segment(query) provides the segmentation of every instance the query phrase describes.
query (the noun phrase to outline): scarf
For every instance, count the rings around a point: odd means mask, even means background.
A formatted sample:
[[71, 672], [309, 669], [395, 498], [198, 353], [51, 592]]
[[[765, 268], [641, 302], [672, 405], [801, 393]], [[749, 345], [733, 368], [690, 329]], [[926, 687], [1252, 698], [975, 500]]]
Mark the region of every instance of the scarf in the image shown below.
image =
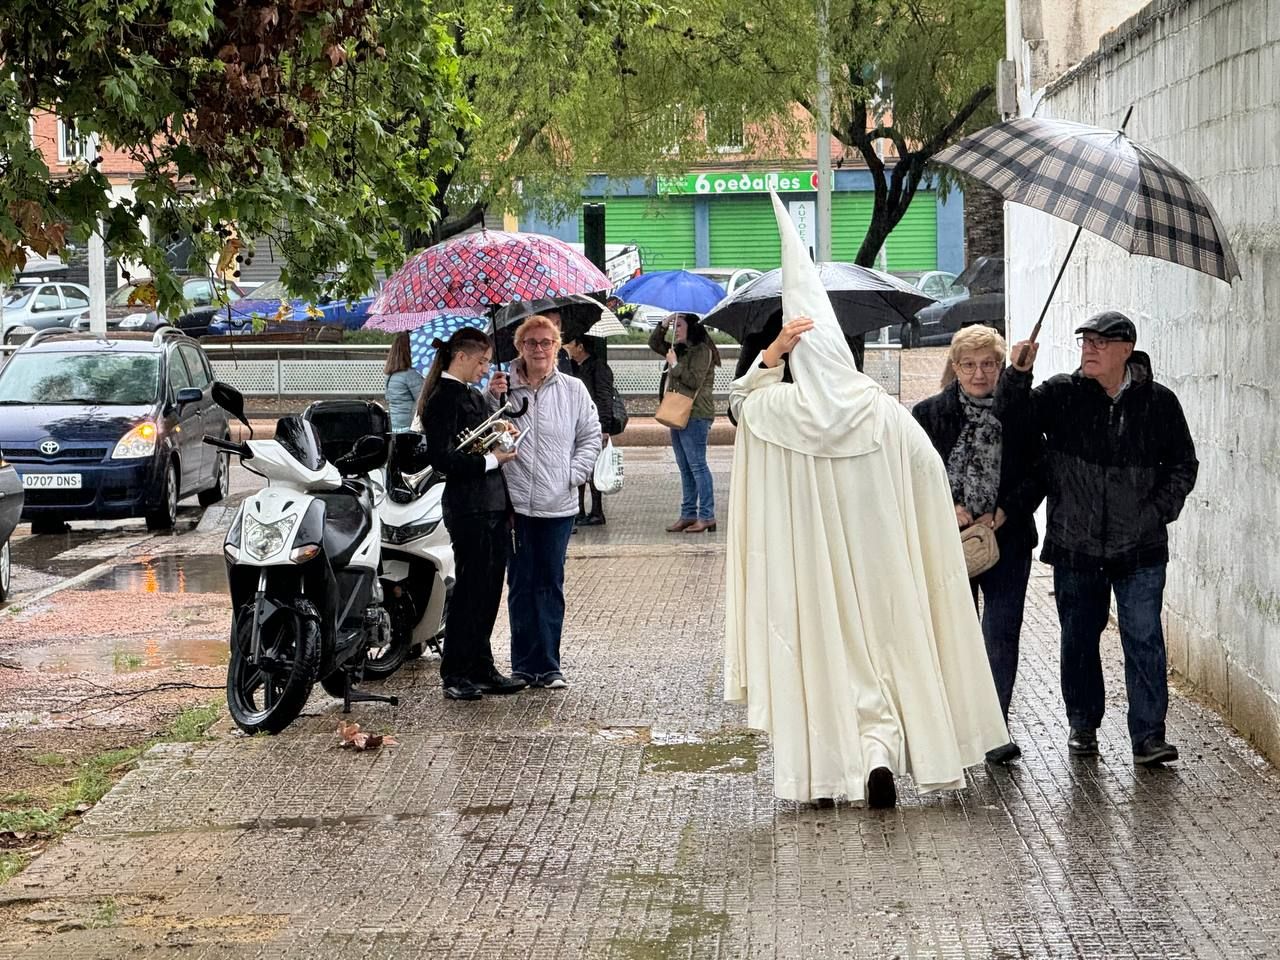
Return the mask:
[[974, 518], [994, 511], [999, 488], [1002, 454], [1002, 425], [993, 413], [994, 397], [980, 399], [971, 397], [957, 385], [957, 390], [965, 420], [965, 425], [947, 460], [947, 472], [951, 484], [954, 503], [964, 505]]

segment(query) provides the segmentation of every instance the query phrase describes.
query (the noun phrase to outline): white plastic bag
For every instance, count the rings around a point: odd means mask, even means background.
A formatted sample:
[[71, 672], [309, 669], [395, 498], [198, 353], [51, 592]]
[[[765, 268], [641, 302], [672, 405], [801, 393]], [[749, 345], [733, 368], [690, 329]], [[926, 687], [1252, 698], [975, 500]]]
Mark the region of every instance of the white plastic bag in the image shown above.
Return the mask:
[[622, 489], [624, 476], [622, 451], [613, 445], [612, 441], [608, 440], [604, 444], [597, 458], [594, 469], [593, 482], [596, 489], [603, 494], [610, 494], [618, 492]]

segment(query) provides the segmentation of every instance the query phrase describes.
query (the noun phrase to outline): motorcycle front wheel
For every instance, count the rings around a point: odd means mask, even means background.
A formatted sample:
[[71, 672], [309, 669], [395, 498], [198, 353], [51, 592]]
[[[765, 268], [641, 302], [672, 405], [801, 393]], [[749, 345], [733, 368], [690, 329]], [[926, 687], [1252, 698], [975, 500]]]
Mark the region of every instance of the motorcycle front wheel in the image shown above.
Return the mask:
[[247, 610], [237, 617], [227, 676], [227, 701], [232, 720], [247, 733], [278, 733], [287, 727], [301, 712], [310, 694], [319, 667], [320, 639], [317, 622], [293, 610], [285, 610], [270, 619], [261, 630], [259, 664], [250, 661], [252, 613]]

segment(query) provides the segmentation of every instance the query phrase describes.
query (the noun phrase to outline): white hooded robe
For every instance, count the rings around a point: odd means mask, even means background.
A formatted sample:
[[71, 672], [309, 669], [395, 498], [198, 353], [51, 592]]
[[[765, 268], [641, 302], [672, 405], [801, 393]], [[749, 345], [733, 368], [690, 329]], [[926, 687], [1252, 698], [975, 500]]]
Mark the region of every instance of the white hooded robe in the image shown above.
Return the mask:
[[927, 437], [905, 408], [857, 369], [815, 268], [775, 194], [774, 204], [782, 237], [784, 322], [803, 315], [816, 321], [788, 357], [794, 383], [782, 383], [783, 366], [763, 370], [758, 363], [733, 385], [730, 402], [738, 419], [728, 520], [726, 608], [725, 699], [747, 704], [749, 725], [771, 735], [774, 757], [774, 794], [797, 801], [841, 797], [863, 800], [867, 775], [878, 765], [912, 776], [920, 792], [964, 787], [964, 768], [981, 762], [986, 751], [1009, 742], [970, 590], [944, 465]]

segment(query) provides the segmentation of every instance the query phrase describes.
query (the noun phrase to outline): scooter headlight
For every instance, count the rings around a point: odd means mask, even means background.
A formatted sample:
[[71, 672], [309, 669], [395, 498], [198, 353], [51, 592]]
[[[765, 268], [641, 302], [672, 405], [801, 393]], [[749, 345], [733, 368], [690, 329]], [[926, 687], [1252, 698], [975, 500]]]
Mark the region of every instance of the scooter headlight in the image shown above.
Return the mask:
[[400, 545], [430, 535], [439, 526], [440, 520], [436, 519], [424, 523], [412, 524], [400, 527], [383, 527], [383, 539], [392, 544]]
[[272, 523], [264, 523], [246, 515], [243, 530], [243, 545], [250, 557], [259, 560], [265, 560], [279, 553], [284, 547], [297, 516], [291, 515]]

